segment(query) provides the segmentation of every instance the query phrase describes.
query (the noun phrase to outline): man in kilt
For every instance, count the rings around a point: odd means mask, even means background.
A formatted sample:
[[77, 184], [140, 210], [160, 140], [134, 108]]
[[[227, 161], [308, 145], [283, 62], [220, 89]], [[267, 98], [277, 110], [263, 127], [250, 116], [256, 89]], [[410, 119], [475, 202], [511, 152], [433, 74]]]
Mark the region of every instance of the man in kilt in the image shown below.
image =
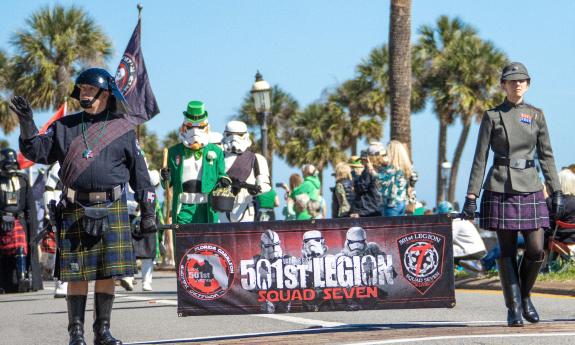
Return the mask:
[[128, 217], [125, 184], [129, 182], [140, 205], [142, 216], [140, 225], [143, 233], [156, 232], [154, 205], [155, 194], [149, 178], [148, 169], [137, 143], [135, 131], [124, 115], [128, 113], [128, 106], [113, 78], [105, 69], [91, 68], [84, 71], [77, 77], [71, 97], [78, 100], [83, 111], [63, 118], [53, 123], [45, 134], [39, 135], [33, 120], [29, 103], [19, 95], [12, 99], [10, 108], [18, 115], [21, 130], [20, 137], [20, 149], [26, 158], [42, 164], [51, 164], [57, 161], [61, 167], [59, 174], [63, 185], [62, 197], [58, 206], [58, 278], [68, 283], [67, 303], [69, 320], [68, 329], [71, 344], [85, 344], [83, 325], [89, 281], [95, 280], [93, 332], [95, 344], [123, 344], [110, 334], [110, 319], [114, 297], [114, 279], [134, 275], [136, 268], [132, 247], [130, 225]]
[[[506, 305], [508, 309], [507, 322], [510, 327], [524, 326], [522, 317], [533, 324], [539, 322], [539, 316], [530, 299], [530, 293], [544, 259], [544, 228], [549, 228], [549, 215], [543, 192], [543, 185], [539, 178], [534, 159], [536, 154], [549, 191], [552, 196], [552, 215], [559, 218], [563, 211], [563, 200], [550, 141], [550, 136], [542, 110], [525, 103], [523, 97], [530, 85], [530, 77], [524, 65], [516, 61], [503, 68], [501, 79], [501, 86], [507, 96], [504, 102], [496, 107], [485, 112], [480, 127], [463, 213], [466, 218], [473, 219], [476, 208], [476, 200], [482, 188], [480, 224], [481, 228], [496, 231], [501, 250], [501, 256], [498, 262], [500, 278]], [[519, 230], [524, 238], [526, 247], [521, 263], [517, 264], [517, 237]], [[490, 149], [494, 154], [493, 163], [484, 182], [485, 170]]]

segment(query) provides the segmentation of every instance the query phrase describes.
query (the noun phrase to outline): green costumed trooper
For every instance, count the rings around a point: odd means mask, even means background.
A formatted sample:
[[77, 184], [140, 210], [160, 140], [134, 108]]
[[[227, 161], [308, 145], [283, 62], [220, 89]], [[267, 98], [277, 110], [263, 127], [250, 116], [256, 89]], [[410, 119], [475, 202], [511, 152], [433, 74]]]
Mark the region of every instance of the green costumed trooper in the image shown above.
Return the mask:
[[172, 209], [171, 214], [173, 223], [181, 224], [198, 223], [218, 223], [218, 214], [210, 205], [210, 195], [216, 187], [225, 187], [230, 185], [231, 181], [226, 175], [224, 157], [222, 149], [218, 146], [209, 142], [209, 134], [208, 113], [204, 107], [204, 103], [200, 101], [190, 101], [184, 113], [184, 121], [179, 132], [180, 143], [169, 148], [168, 155], [168, 167], [161, 170], [162, 184], [164, 188], [173, 187]]

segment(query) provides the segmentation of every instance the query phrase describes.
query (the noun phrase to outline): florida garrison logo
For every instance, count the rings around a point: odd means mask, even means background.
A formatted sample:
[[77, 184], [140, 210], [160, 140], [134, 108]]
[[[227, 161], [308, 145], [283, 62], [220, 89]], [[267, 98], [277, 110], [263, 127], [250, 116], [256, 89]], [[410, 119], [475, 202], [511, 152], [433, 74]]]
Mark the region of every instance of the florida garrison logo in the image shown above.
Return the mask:
[[136, 83], [137, 76], [136, 71], [136, 65], [134, 61], [134, 57], [128, 54], [124, 54], [121, 59], [121, 61], [116, 72], [115, 80], [117, 85], [120, 90], [124, 95], [128, 94]]
[[178, 275], [179, 283], [192, 297], [202, 300], [213, 300], [224, 296], [231, 287], [234, 279], [235, 269], [232, 258], [224, 249], [217, 245], [208, 243], [204, 243], [196, 245], [188, 250], [183, 257], [178, 269]]
[[422, 294], [425, 294], [439, 279], [442, 275], [442, 263], [444, 252], [444, 246], [445, 240], [444, 236], [435, 233], [421, 232], [406, 234], [397, 240], [399, 252], [401, 260], [401, 267], [404, 278]]

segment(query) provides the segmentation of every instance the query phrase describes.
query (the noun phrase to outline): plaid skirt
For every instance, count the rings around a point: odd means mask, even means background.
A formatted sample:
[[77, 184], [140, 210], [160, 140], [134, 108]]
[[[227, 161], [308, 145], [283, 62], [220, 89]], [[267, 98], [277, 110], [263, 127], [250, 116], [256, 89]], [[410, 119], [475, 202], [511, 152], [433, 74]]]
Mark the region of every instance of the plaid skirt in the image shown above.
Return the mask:
[[516, 194], [500, 193], [484, 190], [481, 200], [480, 219], [480, 228], [488, 230], [533, 230], [541, 228], [549, 228], [549, 212], [545, 200], [544, 195], [542, 191], [535, 192], [527, 194]]
[[27, 256], [28, 250], [28, 246], [26, 233], [25, 229], [18, 219], [14, 219], [14, 226], [12, 230], [8, 232], [0, 232], [0, 254], [5, 255], [14, 255], [17, 253], [18, 249], [23, 248], [23, 254]]
[[[110, 226], [110, 230], [101, 236], [90, 236], [84, 230], [82, 224], [82, 218], [84, 214], [83, 208], [77, 204], [69, 205], [63, 210], [62, 219], [62, 229], [59, 236], [59, 247], [58, 256], [59, 268], [58, 277], [63, 281], [83, 281], [98, 280], [118, 277], [131, 276], [136, 273], [135, 258], [133, 251], [130, 224], [125, 194], [121, 199], [114, 202], [108, 207], [109, 213], [108, 218]], [[91, 207], [106, 207], [108, 204], [99, 204]]]

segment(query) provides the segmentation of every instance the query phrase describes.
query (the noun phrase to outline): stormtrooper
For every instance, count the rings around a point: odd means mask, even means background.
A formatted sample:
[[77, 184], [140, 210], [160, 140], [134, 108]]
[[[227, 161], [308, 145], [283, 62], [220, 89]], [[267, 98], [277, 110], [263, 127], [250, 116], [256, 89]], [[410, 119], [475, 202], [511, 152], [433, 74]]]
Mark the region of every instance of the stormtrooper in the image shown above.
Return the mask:
[[[328, 256], [328, 248], [321, 232], [317, 230], [311, 230], [304, 232], [302, 240], [303, 240], [301, 252], [302, 254], [302, 264], [307, 264], [306, 275], [306, 286], [313, 286], [313, 258], [322, 258]], [[322, 310], [333, 310], [335, 306], [332, 299], [324, 300], [323, 288], [315, 288], [316, 296], [313, 300], [307, 301], [303, 301], [303, 307], [305, 311], [312, 312], [316, 312]], [[320, 275], [325, 282], [325, 272], [322, 268]]]
[[218, 186], [224, 187], [229, 186], [230, 182], [225, 172], [224, 154], [219, 146], [209, 142], [209, 132], [208, 113], [205, 109], [204, 103], [200, 101], [190, 101], [186, 111], [183, 112], [184, 120], [180, 130], [179, 137], [181, 142], [169, 148], [168, 153], [168, 167], [161, 170], [162, 183], [164, 188], [173, 187], [171, 215], [174, 224], [205, 223], [218, 223], [218, 217], [216, 210], [209, 203], [212, 191]]
[[[375, 258], [379, 255], [383, 255], [386, 260], [388, 260], [386, 254], [376, 242], [367, 242], [367, 235], [366, 230], [358, 226], [348, 228], [343, 250], [335, 256], [341, 255], [350, 257], [357, 256], [365, 256], [370, 255]], [[358, 299], [354, 298], [347, 301], [346, 309], [350, 310], [371, 309], [376, 307], [377, 300], [367, 299]], [[376, 277], [367, 276], [368, 285], [378, 286], [378, 296], [383, 297], [387, 295], [387, 294], [379, 284]], [[366, 261], [362, 267], [362, 271], [369, 275], [373, 271], [374, 265], [378, 265], [376, 261]], [[388, 268], [389, 274], [394, 278], [398, 275], [391, 265], [386, 265]]]
[[[45, 209], [49, 211], [50, 203], [53, 199], [56, 203], [60, 202], [63, 186], [58, 175], [60, 168], [60, 164], [57, 162], [50, 166], [46, 173], [46, 179], [45, 190], [43, 196]], [[67, 291], [67, 282], [63, 282], [57, 279], [56, 278], [54, 293], [54, 298], [61, 298], [66, 297]], [[55, 261], [55, 256], [50, 254], [49, 258], [50, 262], [49, 266], [54, 269]], [[45, 212], [44, 218], [51, 223], [56, 221], [50, 218], [50, 212]], [[55, 234], [51, 232], [50, 236], [54, 236]]]
[[[257, 262], [262, 259], [267, 259], [271, 264], [278, 260], [282, 260], [284, 265], [292, 265], [297, 264], [297, 259], [292, 256], [284, 254], [281, 244], [281, 241], [277, 232], [268, 229], [263, 232], [260, 239], [260, 254], [254, 256], [254, 262]], [[289, 312], [291, 308], [291, 302], [274, 302], [266, 301], [260, 306], [263, 313], [274, 313], [278, 312], [285, 313]], [[259, 277], [266, 277], [268, 272], [272, 273], [271, 281], [276, 282], [275, 272], [272, 268], [262, 264], [260, 267]], [[272, 283], [270, 286], [266, 286], [266, 281], [260, 281], [258, 284], [262, 290], [277, 289], [276, 283]]]
[[220, 222], [251, 222], [255, 219], [254, 196], [267, 192], [271, 189], [270, 176], [267, 161], [262, 155], [251, 152], [249, 149], [252, 143], [250, 139], [246, 124], [240, 121], [229, 121], [226, 126], [222, 143], [225, 153], [225, 164], [227, 171], [227, 175], [232, 179], [232, 190], [235, 196], [234, 206], [231, 212], [220, 213]]

